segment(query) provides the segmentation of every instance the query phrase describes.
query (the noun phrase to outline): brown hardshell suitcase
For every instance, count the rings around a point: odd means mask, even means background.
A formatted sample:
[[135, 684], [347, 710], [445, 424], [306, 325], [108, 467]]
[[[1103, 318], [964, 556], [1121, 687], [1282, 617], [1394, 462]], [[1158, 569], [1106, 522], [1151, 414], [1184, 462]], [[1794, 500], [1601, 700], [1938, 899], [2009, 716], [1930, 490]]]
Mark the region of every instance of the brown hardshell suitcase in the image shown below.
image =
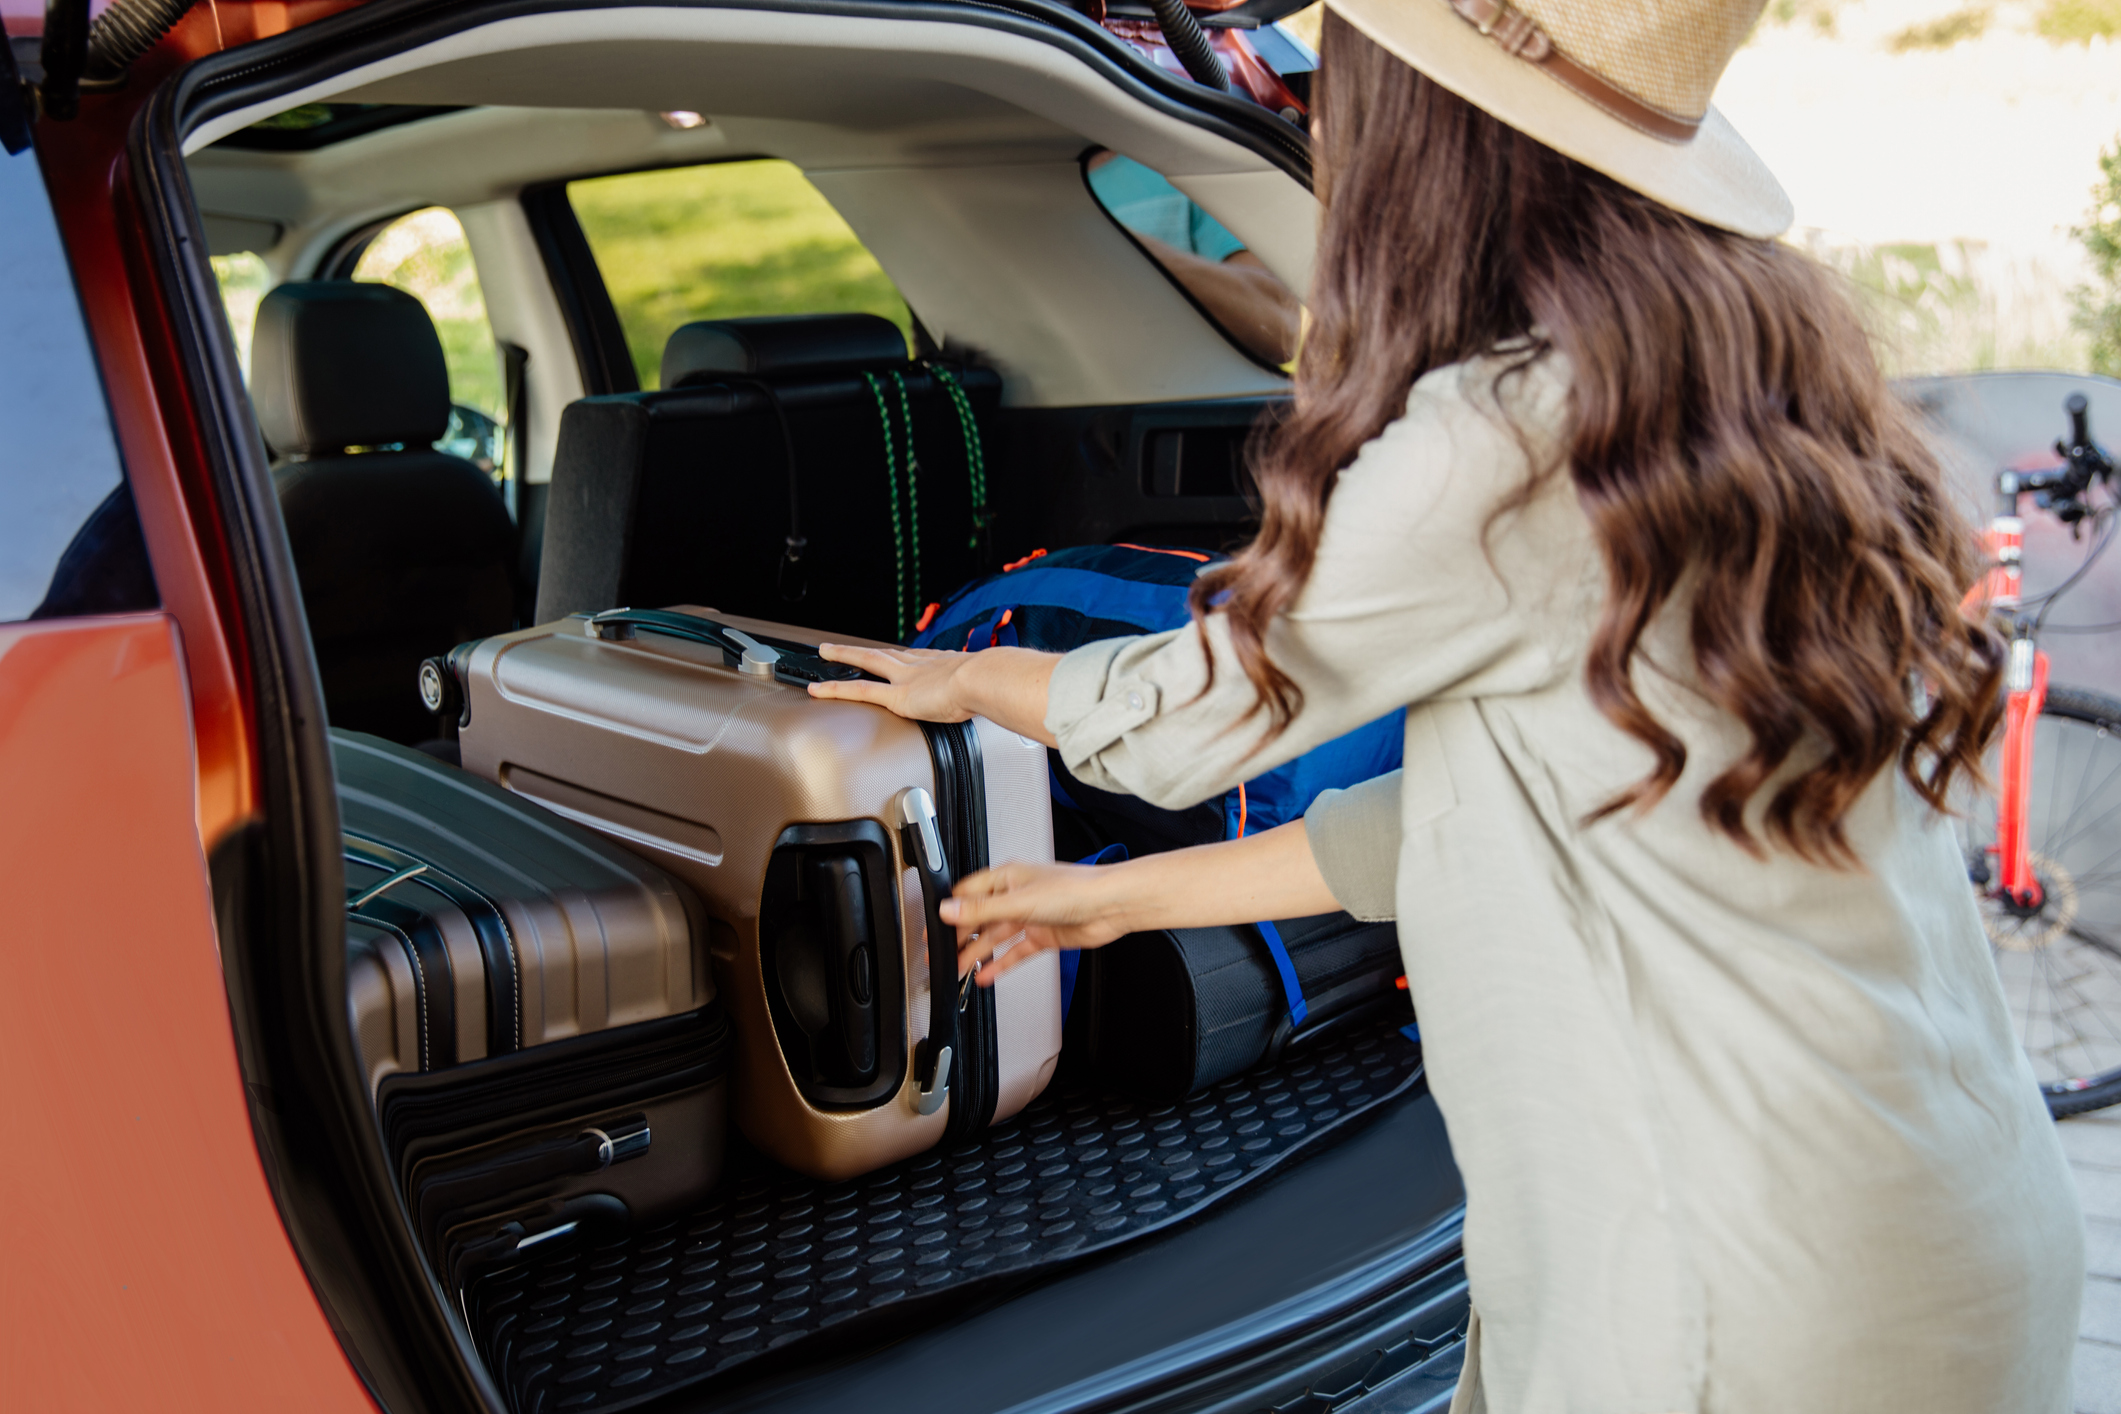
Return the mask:
[[442, 1267], [534, 1243], [587, 1219], [651, 1219], [696, 1204], [713, 1187], [723, 1163], [730, 1036], [703, 957], [704, 912], [690, 890], [648, 861], [458, 768], [377, 738], [336, 730], [331, 735], [346, 853], [348, 1017], [386, 1142], [429, 1255]]
[[734, 1114], [756, 1146], [791, 1168], [829, 1180], [862, 1173], [1018, 1113], [1051, 1079], [1061, 1045], [1059, 967], [1051, 954], [1014, 969], [990, 990], [957, 982], [953, 936], [934, 911], [956, 876], [1002, 860], [1053, 858], [1046, 757], [1042, 746], [980, 719], [954, 725], [914, 724], [873, 706], [809, 698], [808, 681], [852, 673], [814, 657], [818, 632], [683, 608], [580, 616], [459, 647], [425, 690], [460, 705], [459, 741], [465, 768], [640, 851], [697, 889], [709, 912], [709, 952], [736, 1037]]

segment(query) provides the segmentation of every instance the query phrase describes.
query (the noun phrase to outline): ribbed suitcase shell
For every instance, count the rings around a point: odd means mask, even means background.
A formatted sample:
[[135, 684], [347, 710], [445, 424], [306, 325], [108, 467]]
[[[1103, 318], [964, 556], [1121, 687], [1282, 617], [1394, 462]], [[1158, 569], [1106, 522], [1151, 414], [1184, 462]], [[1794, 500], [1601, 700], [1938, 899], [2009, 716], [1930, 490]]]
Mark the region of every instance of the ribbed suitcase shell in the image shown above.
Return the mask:
[[[914, 1051], [929, 1027], [927, 940], [917, 875], [906, 869], [890, 811], [900, 791], [917, 786], [941, 795], [923, 729], [876, 707], [812, 699], [799, 687], [751, 678], [725, 665], [718, 649], [645, 631], [623, 642], [594, 638], [584, 617], [484, 640], [453, 656], [465, 704], [459, 739], [465, 767], [646, 854], [697, 889], [710, 912], [710, 956], [736, 1034], [735, 1111], [739, 1125], [756, 1146], [791, 1168], [827, 1179], [851, 1176], [926, 1150], [943, 1138], [959, 1098], [928, 1116], [917, 1113]], [[795, 1079], [774, 1028], [761, 956], [761, 905], [772, 851], [793, 827], [847, 828], [865, 823], [879, 832], [898, 878], [896, 971], [905, 1004], [888, 1061], [900, 1083], [875, 1102], [844, 1106], [813, 1103]], [[1015, 1114], [1043, 1089], [1055, 1069], [1061, 1042], [1058, 959], [1049, 953], [1013, 970], [993, 989], [995, 1121]], [[987, 862], [1053, 858], [1044, 748], [982, 721], [972, 723], [984, 769]], [[813, 646], [825, 636], [813, 631], [678, 607], [759, 637]]]
[[[346, 851], [348, 1006], [356, 1044], [411, 1205], [447, 1186], [458, 1219], [533, 1206], [557, 1215], [562, 1204], [594, 1193], [618, 1199], [639, 1219], [703, 1197], [719, 1174], [724, 1150], [726, 1033], [703, 954], [704, 913], [691, 891], [646, 861], [452, 766], [377, 738], [336, 730], [331, 735]], [[623, 1122], [636, 1135], [637, 1156], [567, 1174], [521, 1157]], [[477, 1200], [465, 1199], [467, 1172], [487, 1168]], [[439, 1227], [422, 1234], [442, 1250]]]

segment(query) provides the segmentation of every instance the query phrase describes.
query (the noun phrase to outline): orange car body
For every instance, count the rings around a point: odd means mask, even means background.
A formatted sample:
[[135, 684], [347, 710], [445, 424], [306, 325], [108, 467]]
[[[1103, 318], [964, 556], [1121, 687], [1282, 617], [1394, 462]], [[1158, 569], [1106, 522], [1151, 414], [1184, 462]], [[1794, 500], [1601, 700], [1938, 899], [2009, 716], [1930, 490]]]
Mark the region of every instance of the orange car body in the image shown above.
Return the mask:
[[297, 1259], [259, 1158], [231, 1030], [205, 857], [213, 844], [257, 810], [255, 739], [248, 726], [238, 619], [227, 611], [230, 567], [213, 531], [193, 417], [168, 368], [168, 339], [126, 219], [122, 144], [156, 77], [196, 56], [342, 7], [221, 2], [196, 8], [119, 92], [88, 98], [77, 122], [39, 124], [38, 154], [74, 272], [163, 601], [161, 613], [51, 620], [0, 626], [0, 843], [13, 881], [8, 984], [0, 990], [0, 1106], [14, 1135], [0, 1199], [9, 1215], [0, 1289], [8, 1404], [21, 1409], [359, 1410], [372, 1407]]
[[[0, 1288], [7, 1404], [25, 1410], [348, 1411], [375, 1407], [305, 1272], [260, 1158], [218, 946], [209, 859], [218, 845], [262, 816], [260, 744], [238, 588], [199, 414], [188, 400], [177, 341], [126, 173], [128, 136], [161, 80], [194, 59], [351, 9], [346, 0], [213, 0], [194, 6], [114, 91], [85, 93], [74, 121], [38, 121], [35, 151], [73, 273], [160, 595], [160, 611], [0, 625], [0, 847], [13, 883], [6, 984], [0, 987], [0, 1098], [12, 1139], [0, 1201], [8, 1215]], [[41, 33], [41, 7], [10, 0], [0, 11], [16, 39]]]

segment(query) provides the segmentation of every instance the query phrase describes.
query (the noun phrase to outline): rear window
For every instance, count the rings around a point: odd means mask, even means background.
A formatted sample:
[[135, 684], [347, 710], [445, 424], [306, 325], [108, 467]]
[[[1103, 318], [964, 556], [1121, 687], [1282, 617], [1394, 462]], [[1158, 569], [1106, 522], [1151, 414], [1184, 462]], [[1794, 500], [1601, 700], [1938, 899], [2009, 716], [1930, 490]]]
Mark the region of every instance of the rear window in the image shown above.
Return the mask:
[[894, 284], [841, 216], [792, 163], [766, 158], [574, 181], [566, 191], [616, 309], [642, 389], [657, 388], [663, 347], [672, 332], [687, 322], [758, 315], [869, 312], [894, 321], [911, 341], [912, 316]]
[[69, 263], [49, 206], [36, 155], [0, 155], [0, 437], [4, 437], [7, 475], [0, 475], [0, 622], [154, 608], [157, 596]]

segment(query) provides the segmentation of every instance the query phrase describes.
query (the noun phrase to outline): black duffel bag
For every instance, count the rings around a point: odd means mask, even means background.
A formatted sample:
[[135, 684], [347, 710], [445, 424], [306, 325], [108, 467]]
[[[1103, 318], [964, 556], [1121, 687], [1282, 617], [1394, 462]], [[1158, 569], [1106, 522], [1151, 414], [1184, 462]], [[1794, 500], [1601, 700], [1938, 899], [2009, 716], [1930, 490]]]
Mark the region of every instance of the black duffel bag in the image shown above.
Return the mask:
[[1276, 923], [1162, 930], [1134, 934], [1080, 955], [1065, 1014], [1063, 1061], [1069, 1083], [1116, 1090], [1158, 1101], [1175, 1101], [1356, 1022], [1393, 1010], [1412, 1022], [1394, 923], [1364, 923], [1338, 912]]

